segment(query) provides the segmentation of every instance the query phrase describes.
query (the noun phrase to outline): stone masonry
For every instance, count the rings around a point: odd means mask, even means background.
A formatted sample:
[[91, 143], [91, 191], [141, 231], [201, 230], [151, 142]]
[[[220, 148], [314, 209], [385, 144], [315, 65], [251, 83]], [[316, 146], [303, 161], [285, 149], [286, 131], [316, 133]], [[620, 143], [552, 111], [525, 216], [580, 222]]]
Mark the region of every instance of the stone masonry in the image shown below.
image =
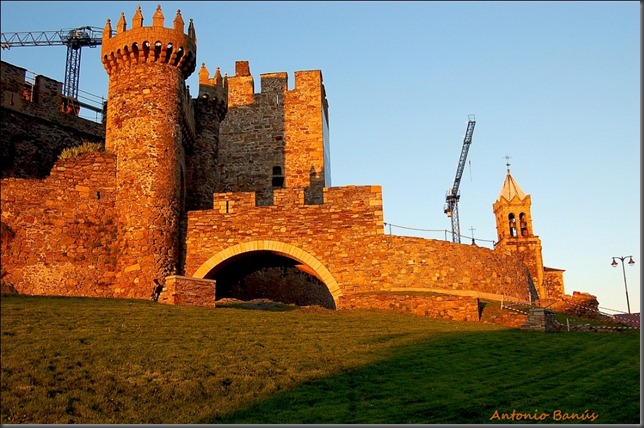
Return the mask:
[[2, 139], [0, 146], [0, 178], [44, 178], [49, 174], [56, 160], [63, 149], [80, 145], [84, 143], [103, 143], [105, 136], [104, 124], [82, 119], [65, 111], [66, 100], [62, 93], [62, 83], [43, 76], [37, 76], [33, 82], [27, 81], [25, 69], [1, 61], [0, 66], [1, 81], [0, 86], [2, 113], [0, 128]]
[[155, 11], [152, 27], [143, 27], [143, 16], [139, 6], [132, 20], [132, 29], [128, 30], [124, 16], [119, 19], [114, 37], [109, 20], [103, 33], [102, 53], [105, 69], [110, 76], [105, 145], [107, 150], [115, 153], [117, 160], [116, 191], [116, 208], [120, 251], [117, 263], [117, 293], [130, 293], [125, 290], [136, 290], [131, 294], [136, 297], [146, 297], [151, 280], [181, 273], [180, 260], [181, 219], [185, 210], [185, 151], [190, 142], [192, 121], [185, 117], [187, 98], [185, 79], [195, 70], [196, 42], [192, 24], [185, 35], [183, 18], [178, 12], [171, 28], [164, 28], [164, 17], [160, 7]]
[[114, 178], [116, 170], [115, 156], [105, 153], [91, 153], [63, 161], [58, 161], [48, 177], [43, 180], [12, 178], [2, 180], [2, 280], [12, 284], [20, 293], [43, 295], [65, 295], [115, 297], [116, 260], [120, 250], [116, 244], [117, 233]]
[[[306, 189], [305, 200], [310, 203], [321, 201], [322, 189], [327, 182], [323, 142], [328, 136], [324, 135], [328, 125], [328, 109], [320, 71], [301, 71], [295, 73], [295, 89], [288, 90], [288, 78], [286, 73], [261, 74], [261, 94], [254, 93], [254, 81], [247, 61], [237, 61], [235, 76], [228, 78], [228, 115], [221, 128], [221, 142], [218, 159], [218, 192], [253, 192], [257, 194], [256, 200], [259, 205], [270, 205], [272, 201], [272, 189], [285, 187]], [[208, 84], [200, 79], [200, 88]]]
[[178, 276], [167, 276], [164, 288], [159, 298], [160, 303], [175, 305], [202, 306], [207, 307], [215, 307], [215, 281]]
[[340, 309], [376, 309], [391, 310], [439, 319], [463, 321], [479, 321], [479, 300], [473, 297], [457, 296], [421, 296], [380, 293], [373, 294], [367, 293], [342, 296], [340, 300]]
[[[34, 94], [25, 90], [24, 70], [3, 62], [2, 91], [2, 282], [25, 294], [150, 298], [154, 278], [165, 283], [160, 303], [215, 306], [216, 298], [266, 296], [300, 304], [318, 304], [332, 308], [392, 308], [432, 317], [478, 321], [480, 299], [528, 301], [540, 298], [559, 299], [564, 295], [562, 270], [543, 267], [541, 241], [533, 234], [529, 199], [509, 177], [493, 207], [500, 239], [494, 249], [429, 239], [385, 235], [381, 186], [330, 186], [328, 101], [320, 70], [296, 71], [293, 89], [288, 89], [288, 75], [282, 72], [261, 74], [261, 92], [256, 92], [248, 61], [237, 61], [234, 76], [222, 76], [218, 67], [212, 77], [203, 62], [199, 74], [199, 93], [193, 99], [184, 81], [196, 68], [197, 54], [196, 31], [192, 19], [186, 27], [179, 10], [168, 28], [160, 5], [146, 27], [140, 6], [130, 21], [122, 14], [114, 28], [108, 19], [103, 35], [102, 62], [110, 78], [104, 124], [93, 124], [62, 111], [59, 83], [38, 77]], [[101, 142], [106, 150], [55, 161], [61, 149], [84, 141]], [[41, 159], [33, 147], [43, 147]]]
[[526, 268], [511, 257], [477, 246], [456, 245], [442, 241], [384, 235], [381, 190], [379, 186], [347, 186], [339, 188], [324, 188], [324, 204], [305, 204], [303, 189], [282, 189], [274, 191], [276, 204], [269, 206], [256, 206], [253, 193], [229, 193], [215, 195], [214, 210], [193, 211], [189, 213], [188, 224], [186, 272], [193, 277], [213, 277], [226, 260], [247, 253], [264, 251], [283, 254], [311, 267], [317, 277], [326, 284], [335, 298], [347, 294], [388, 290], [439, 291], [500, 298], [501, 293], [523, 302], [528, 299]]

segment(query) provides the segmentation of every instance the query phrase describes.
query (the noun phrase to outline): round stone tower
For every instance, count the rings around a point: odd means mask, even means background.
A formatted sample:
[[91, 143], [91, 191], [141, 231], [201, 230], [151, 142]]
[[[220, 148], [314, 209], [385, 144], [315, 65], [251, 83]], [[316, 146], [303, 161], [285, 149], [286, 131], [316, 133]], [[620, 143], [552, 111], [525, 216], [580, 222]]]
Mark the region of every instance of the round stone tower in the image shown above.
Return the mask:
[[190, 98], [185, 81], [196, 68], [196, 38], [192, 22], [184, 35], [184, 22], [178, 10], [172, 28], [164, 28], [164, 17], [159, 5], [152, 19], [152, 26], [144, 27], [140, 5], [133, 16], [131, 29], [126, 29], [126, 21], [122, 12], [114, 35], [109, 19], [104, 29], [102, 44], [102, 61], [109, 78], [105, 147], [117, 155], [116, 187], [116, 207], [118, 215], [120, 253], [118, 257], [114, 295], [121, 297], [146, 298], [152, 293], [154, 278], [163, 282], [166, 275], [181, 274], [181, 259], [182, 219], [185, 214], [185, 151], [194, 141], [194, 118]]

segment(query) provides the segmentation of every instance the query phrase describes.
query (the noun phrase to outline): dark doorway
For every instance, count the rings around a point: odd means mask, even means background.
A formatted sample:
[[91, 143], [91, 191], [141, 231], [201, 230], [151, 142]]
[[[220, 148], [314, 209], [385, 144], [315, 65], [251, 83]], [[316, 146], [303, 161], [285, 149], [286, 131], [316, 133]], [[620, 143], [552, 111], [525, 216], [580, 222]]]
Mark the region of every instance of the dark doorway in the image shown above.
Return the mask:
[[330, 309], [336, 309], [334, 300], [326, 285], [313, 275], [311, 269], [295, 260], [267, 251], [258, 251], [239, 255], [230, 259], [212, 271], [207, 277], [216, 280], [216, 300], [229, 298], [245, 301], [256, 299], [267, 299], [272, 301], [301, 306], [319, 306]]

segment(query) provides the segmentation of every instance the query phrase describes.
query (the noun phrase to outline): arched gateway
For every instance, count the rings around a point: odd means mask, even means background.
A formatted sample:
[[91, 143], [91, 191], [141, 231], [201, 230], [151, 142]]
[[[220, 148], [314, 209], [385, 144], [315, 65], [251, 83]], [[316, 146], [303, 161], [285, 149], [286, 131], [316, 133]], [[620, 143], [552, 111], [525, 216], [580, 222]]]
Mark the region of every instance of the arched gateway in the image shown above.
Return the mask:
[[227, 261], [234, 257], [247, 253], [265, 251], [295, 260], [306, 267], [306, 271], [322, 282], [328, 289], [337, 307], [339, 297], [342, 295], [340, 287], [328, 269], [318, 260], [313, 256], [305, 251], [293, 245], [281, 242], [269, 240], [258, 240], [237, 244], [227, 248], [214, 255], [205, 262], [194, 272], [193, 277], [202, 279]]

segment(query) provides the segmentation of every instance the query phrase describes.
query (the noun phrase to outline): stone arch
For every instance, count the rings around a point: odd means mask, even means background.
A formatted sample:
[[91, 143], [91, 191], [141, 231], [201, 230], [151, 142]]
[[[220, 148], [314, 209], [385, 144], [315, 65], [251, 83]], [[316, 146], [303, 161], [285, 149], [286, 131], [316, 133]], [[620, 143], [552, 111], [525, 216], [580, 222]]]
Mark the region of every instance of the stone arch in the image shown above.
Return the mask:
[[510, 237], [516, 237], [517, 235], [517, 228], [515, 214], [511, 212], [508, 216], [508, 221], [509, 227]]
[[245, 253], [261, 251], [268, 251], [272, 253], [293, 259], [307, 266], [311, 269], [311, 273], [327, 287], [333, 298], [337, 307], [339, 298], [342, 294], [340, 287], [328, 269], [318, 260], [313, 256], [305, 251], [293, 245], [281, 242], [268, 240], [259, 240], [234, 245], [223, 250], [216, 254], [201, 265], [192, 276], [196, 278], [205, 278], [211, 270], [227, 260], [238, 255]]

